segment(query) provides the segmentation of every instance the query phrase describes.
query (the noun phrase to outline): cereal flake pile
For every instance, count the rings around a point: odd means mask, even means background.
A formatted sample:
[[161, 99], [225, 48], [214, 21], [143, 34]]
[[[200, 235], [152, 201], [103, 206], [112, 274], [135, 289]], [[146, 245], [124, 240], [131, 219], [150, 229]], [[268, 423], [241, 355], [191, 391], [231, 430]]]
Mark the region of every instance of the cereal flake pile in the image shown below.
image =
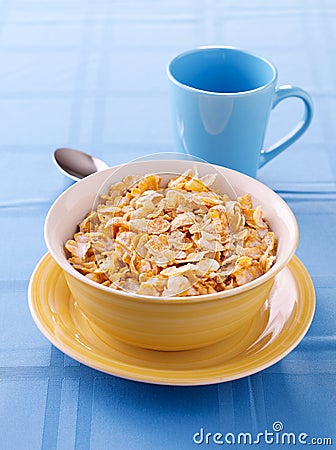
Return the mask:
[[78, 232], [65, 244], [71, 265], [86, 277], [111, 288], [152, 296], [188, 296], [214, 293], [240, 286], [255, 279], [268, 271], [275, 261], [277, 244], [276, 238], [263, 216], [260, 205], [254, 208], [249, 193], [235, 201], [210, 189], [216, 179], [216, 173], [200, 177], [189, 171], [172, 179], [162, 188], [160, 176], [151, 174], [140, 177], [128, 176], [122, 181], [111, 186], [107, 195], [101, 197], [102, 203], [80, 223]]

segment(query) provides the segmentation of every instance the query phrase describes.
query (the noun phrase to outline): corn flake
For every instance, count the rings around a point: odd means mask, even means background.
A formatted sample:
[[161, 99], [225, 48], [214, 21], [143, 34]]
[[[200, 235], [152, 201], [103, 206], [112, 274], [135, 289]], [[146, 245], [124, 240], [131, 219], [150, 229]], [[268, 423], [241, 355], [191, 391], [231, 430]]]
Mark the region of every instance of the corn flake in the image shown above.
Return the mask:
[[161, 186], [162, 179], [158, 175], [128, 176], [122, 181], [111, 186], [107, 195], [101, 196], [102, 202], [84, 218], [74, 236], [66, 242], [65, 246], [70, 264], [90, 280], [112, 288], [140, 294], [160, 297], [205, 295], [235, 288], [256, 279], [271, 268], [276, 258], [277, 239], [264, 217], [260, 205], [254, 208], [250, 194], [246, 194], [235, 200], [211, 190], [216, 178], [215, 173], [201, 177], [189, 170], [181, 175], [171, 178], [165, 186]]

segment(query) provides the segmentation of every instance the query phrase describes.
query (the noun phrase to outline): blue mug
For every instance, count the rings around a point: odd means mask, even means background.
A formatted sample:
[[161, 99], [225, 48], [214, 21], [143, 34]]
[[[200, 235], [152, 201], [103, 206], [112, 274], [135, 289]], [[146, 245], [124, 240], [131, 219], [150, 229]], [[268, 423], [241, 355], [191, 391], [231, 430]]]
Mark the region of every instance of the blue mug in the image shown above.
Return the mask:
[[[277, 87], [277, 71], [273, 64], [264, 58], [230, 47], [213, 46], [198, 48], [178, 55], [169, 64], [167, 70], [170, 86], [174, 135], [176, 150], [193, 155], [212, 163], [228, 167], [255, 177], [258, 169], [286, 149], [304, 133], [310, 124], [313, 116], [313, 106], [311, 98], [307, 92], [300, 88], [288, 85]], [[305, 108], [302, 120], [290, 133], [266, 151], [263, 148], [264, 137], [271, 110], [281, 101], [290, 97], [297, 97], [303, 101]]]

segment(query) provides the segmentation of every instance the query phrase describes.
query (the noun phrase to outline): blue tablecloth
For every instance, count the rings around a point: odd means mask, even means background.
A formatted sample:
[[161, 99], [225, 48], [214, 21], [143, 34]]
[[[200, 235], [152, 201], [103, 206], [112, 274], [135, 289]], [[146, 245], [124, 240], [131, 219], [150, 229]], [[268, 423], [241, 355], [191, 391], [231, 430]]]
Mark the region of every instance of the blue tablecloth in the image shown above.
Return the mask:
[[[110, 1], [106, 0], [2, 0], [0, 4], [0, 183], [1, 258], [0, 287], [0, 448], [5, 450], [104, 449], [168, 450], [197, 448], [192, 436], [201, 428], [212, 433], [271, 431], [274, 421], [281, 421], [285, 431], [302, 432], [316, 438], [331, 437], [336, 448], [336, 320], [336, 279], [335, 266], [336, 244], [336, 57], [336, 4], [331, 0], [223, 0]], [[83, 149], [101, 157], [112, 165], [150, 153], [173, 150], [165, 66], [174, 55], [186, 49], [207, 44], [231, 45], [253, 51], [271, 59], [279, 69], [280, 82], [302, 86], [312, 94], [316, 110], [313, 124], [303, 138], [261, 170], [257, 177], [280, 193], [295, 212], [300, 228], [300, 242], [297, 254], [309, 270], [316, 288], [317, 308], [313, 323], [307, 335], [296, 349], [281, 361], [258, 374], [231, 382], [201, 387], [160, 386], [128, 381], [98, 372], [74, 361], [51, 345], [34, 324], [27, 305], [27, 286], [34, 267], [46, 250], [43, 238], [44, 218], [52, 202], [70, 183], [53, 165], [51, 156], [55, 147], [66, 146]], [[266, 146], [288, 131], [300, 116], [302, 105], [294, 100], [282, 103], [273, 113], [266, 140]], [[222, 445], [202, 443], [199, 447], [216, 448]], [[255, 444], [255, 448], [268, 448], [266, 444]]]

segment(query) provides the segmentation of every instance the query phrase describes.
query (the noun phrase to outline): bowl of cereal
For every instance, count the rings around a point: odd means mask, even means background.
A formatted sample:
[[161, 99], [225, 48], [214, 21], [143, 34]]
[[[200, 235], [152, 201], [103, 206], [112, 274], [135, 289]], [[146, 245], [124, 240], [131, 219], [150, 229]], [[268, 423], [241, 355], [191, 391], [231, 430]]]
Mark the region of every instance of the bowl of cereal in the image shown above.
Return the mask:
[[226, 338], [248, 325], [265, 303], [273, 286], [276, 274], [286, 266], [293, 256], [298, 242], [298, 229], [295, 217], [286, 203], [274, 192], [260, 182], [244, 174], [225, 168], [204, 163], [184, 160], [149, 160], [132, 162], [96, 173], [71, 186], [52, 205], [45, 222], [45, 240], [51, 256], [62, 269], [69, 288], [78, 308], [85, 314], [95, 332], [106, 339], [112, 337], [133, 345], [151, 349], [171, 351], [192, 349], [209, 345]]

